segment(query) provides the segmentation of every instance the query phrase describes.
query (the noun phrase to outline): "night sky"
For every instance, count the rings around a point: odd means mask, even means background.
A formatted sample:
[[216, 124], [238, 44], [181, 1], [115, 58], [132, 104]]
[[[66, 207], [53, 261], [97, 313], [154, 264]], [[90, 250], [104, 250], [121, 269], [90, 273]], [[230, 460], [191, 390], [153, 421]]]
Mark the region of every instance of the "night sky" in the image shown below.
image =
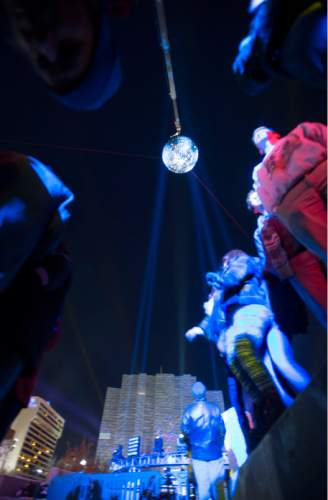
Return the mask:
[[[184, 332], [202, 319], [202, 303], [206, 296], [204, 273], [212, 268], [225, 252], [235, 247], [254, 253], [252, 241], [255, 219], [245, 208], [245, 197], [251, 186], [250, 178], [252, 167], [260, 160], [250, 139], [253, 128], [263, 124], [285, 133], [302, 121], [325, 121], [325, 94], [293, 82], [277, 80], [264, 92], [255, 98], [242, 93], [232, 74], [231, 65], [240, 40], [247, 30], [246, 1], [166, 0], [167, 18], [183, 133], [193, 138], [199, 148], [200, 159], [194, 173], [178, 176], [167, 171], [160, 160], [162, 146], [174, 131], [162, 56], [159, 44], [154, 4], [149, 0], [141, 0], [129, 17], [115, 21], [114, 29], [123, 69], [123, 82], [118, 94], [99, 111], [79, 112], [69, 110], [53, 100], [6, 35], [1, 41], [1, 112], [0, 131], [1, 147], [33, 155], [52, 167], [76, 195], [72, 219], [66, 231], [74, 266], [73, 280], [63, 318], [63, 335], [57, 348], [44, 358], [36, 393], [49, 401], [66, 420], [66, 427], [59, 448], [59, 454], [65, 449], [67, 441], [76, 444], [84, 437], [97, 440], [106, 386], [119, 386], [123, 373], [189, 373], [198, 377], [211, 389], [223, 389], [227, 398], [222, 361], [205, 340], [200, 339], [189, 345], [184, 339]], [[296, 337], [296, 354], [312, 373], [319, 367], [326, 335], [313, 319], [309, 335]]]

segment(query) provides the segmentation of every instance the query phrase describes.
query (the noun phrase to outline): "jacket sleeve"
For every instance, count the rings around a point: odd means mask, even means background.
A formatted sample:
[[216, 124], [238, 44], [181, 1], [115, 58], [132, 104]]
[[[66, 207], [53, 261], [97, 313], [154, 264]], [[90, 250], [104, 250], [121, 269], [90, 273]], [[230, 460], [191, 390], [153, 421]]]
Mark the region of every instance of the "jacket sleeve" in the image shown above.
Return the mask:
[[207, 314], [197, 326], [203, 330], [205, 334], [206, 335], [209, 324], [209, 320], [210, 318]]
[[263, 225], [261, 237], [267, 258], [268, 264], [275, 272], [281, 281], [288, 279], [293, 275], [292, 269], [289, 263], [288, 255], [282, 245], [279, 235], [275, 229], [274, 225], [268, 220]]
[[185, 410], [183, 415], [182, 418], [180, 427], [183, 434], [187, 436], [188, 436], [189, 433], [191, 428], [191, 419], [190, 410], [188, 406]]
[[213, 318], [213, 313], [212, 316], [205, 316], [203, 319], [197, 326], [203, 330], [204, 334], [205, 337], [210, 341], [216, 341], [216, 337], [213, 330], [214, 321]]
[[226, 429], [224, 421], [221, 414], [220, 415], [220, 433], [222, 437], [223, 442], [224, 441], [226, 433]]
[[213, 311], [211, 316], [205, 316], [201, 322], [197, 326], [203, 330], [206, 338], [210, 341], [217, 342], [220, 333], [226, 326], [225, 315], [221, 307], [221, 303], [220, 299], [217, 299], [214, 304]]
[[266, 259], [267, 261], [266, 255], [261, 236], [259, 227], [257, 228], [254, 233], [254, 241], [258, 256], [262, 265], [263, 269], [265, 268], [267, 264]]
[[320, 123], [314, 122], [315, 123], [308, 122], [304, 122], [296, 127], [295, 131], [299, 132], [307, 138], [322, 145], [323, 147], [327, 149], [327, 126]]

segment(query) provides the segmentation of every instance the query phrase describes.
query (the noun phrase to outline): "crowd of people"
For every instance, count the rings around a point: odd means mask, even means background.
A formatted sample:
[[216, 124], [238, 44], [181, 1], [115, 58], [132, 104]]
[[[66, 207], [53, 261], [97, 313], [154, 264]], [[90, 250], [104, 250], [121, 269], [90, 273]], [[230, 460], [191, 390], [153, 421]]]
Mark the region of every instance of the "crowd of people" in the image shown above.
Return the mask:
[[[279, 279], [282, 284], [289, 283], [302, 301], [325, 328], [327, 323], [327, 280], [326, 276], [327, 228], [326, 188], [327, 178], [327, 127], [322, 124], [305, 122], [299, 125], [284, 137], [266, 127], [258, 127], [253, 134], [253, 141], [263, 158], [253, 171], [253, 186], [247, 197], [247, 205], [258, 217], [254, 238], [258, 256], [251, 256], [239, 249], [233, 249], [224, 255], [216, 271], [206, 273], [206, 281], [210, 289], [208, 299], [204, 304], [205, 317], [198, 325], [188, 330], [185, 335], [189, 341], [200, 335], [214, 342], [226, 365], [230, 402], [234, 406], [246, 442], [248, 454], [252, 452], [284, 411], [309, 384], [310, 376], [294, 358], [289, 328], [285, 331], [277, 321], [269, 290], [270, 274]], [[199, 435], [214, 424], [204, 410], [196, 425]], [[280, 309], [291, 307], [280, 289]], [[202, 491], [202, 478], [198, 479], [198, 488]], [[207, 499], [211, 496], [207, 493], [199, 498]], [[204, 448], [209, 445], [203, 437]], [[219, 472], [215, 480], [220, 481]]]
[[[277, 279], [292, 289], [322, 324], [326, 327], [326, 262], [327, 258], [326, 197], [327, 128], [324, 124], [304, 122], [283, 137], [263, 125], [254, 131], [253, 141], [263, 159], [253, 170], [253, 184], [247, 198], [248, 207], [258, 216], [254, 238], [258, 255], [252, 256], [237, 248], [224, 255], [216, 270], [205, 275], [210, 292], [204, 305], [205, 317], [200, 324], [187, 331], [186, 337], [189, 341], [201, 334], [215, 344], [226, 366], [231, 403], [235, 408], [250, 453], [297, 395], [307, 387], [311, 378], [293, 357], [291, 334], [279, 319], [285, 313], [277, 310], [270, 292], [271, 279]], [[3, 328], [12, 332], [4, 348], [0, 370], [0, 442], [19, 409], [27, 405], [44, 352], [55, 344], [59, 335], [59, 319], [70, 281], [71, 261], [64, 244], [64, 233], [74, 196], [50, 168], [37, 159], [14, 152], [1, 151], [0, 157], [0, 307]], [[133, 6], [133, 0], [53, 0], [46, 2], [35, 0], [4, 0], [2, 8], [11, 23], [13, 39], [49, 90], [50, 94], [65, 106], [79, 110], [97, 109], [114, 96], [121, 83], [120, 63], [111, 29], [111, 17], [118, 15], [127, 15]], [[313, 86], [326, 86], [326, 9], [324, 3], [311, 1], [251, 0], [250, 5], [251, 22], [249, 32], [240, 45], [232, 69], [247, 92], [255, 93], [263, 89], [273, 77], [297, 78]], [[224, 425], [216, 407], [205, 401], [205, 386], [199, 383], [192, 389], [196, 402], [184, 413], [182, 429], [191, 443], [193, 462], [200, 500], [216, 497], [212, 485], [223, 477], [222, 460]]]
[[[254, 241], [258, 256], [251, 256], [237, 248], [224, 255], [216, 271], [207, 273], [206, 280], [211, 291], [204, 305], [205, 317], [200, 323], [187, 331], [185, 336], [188, 341], [202, 335], [215, 344], [225, 364], [230, 402], [235, 409], [245, 440], [248, 454], [252, 452], [284, 411], [309, 384], [310, 376], [295, 359], [291, 342], [292, 336], [307, 323], [302, 305], [306, 306], [326, 329], [327, 321], [327, 126], [320, 123], [304, 122], [284, 136], [265, 126], [260, 126], [253, 133], [252, 140], [263, 160], [253, 169], [253, 185], [247, 196], [247, 206], [257, 217], [257, 227], [254, 233]], [[278, 0], [250, 1], [249, 11], [252, 17], [248, 34], [240, 43], [239, 52], [233, 64], [233, 70], [244, 90], [250, 94], [261, 93], [274, 77], [295, 78], [314, 87], [326, 88], [326, 57], [327, 43], [326, 6], [321, 2], [282, 2]], [[200, 500], [218, 497], [216, 486], [224, 477], [217, 461], [222, 455], [224, 445], [217, 443], [220, 433], [210, 436], [214, 427], [219, 425], [220, 417], [213, 418], [207, 405], [191, 423], [192, 432], [185, 424], [186, 415], [183, 416], [182, 429], [191, 443], [192, 457], [195, 445], [203, 447], [205, 462], [201, 474], [195, 459], [193, 465]], [[208, 452], [217, 445], [215, 458]], [[187, 416], [193, 410], [193, 405], [187, 411]]]

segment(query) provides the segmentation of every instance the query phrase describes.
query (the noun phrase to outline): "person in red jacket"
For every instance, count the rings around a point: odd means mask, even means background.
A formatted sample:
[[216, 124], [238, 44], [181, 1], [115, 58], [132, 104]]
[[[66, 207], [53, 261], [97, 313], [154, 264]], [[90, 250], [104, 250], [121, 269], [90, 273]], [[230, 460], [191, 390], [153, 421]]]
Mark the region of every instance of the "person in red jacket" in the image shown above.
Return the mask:
[[253, 134], [253, 141], [263, 158], [262, 162], [253, 169], [253, 188], [257, 193], [266, 212], [275, 216], [303, 246], [313, 253], [326, 265], [327, 259], [327, 209], [326, 205], [327, 191], [327, 128], [324, 124], [304, 122], [300, 124], [284, 137], [263, 126], [256, 129]]
[[248, 207], [254, 214], [259, 215], [257, 222], [257, 228], [254, 233], [254, 240], [258, 254], [263, 263], [264, 270], [277, 276], [283, 282], [289, 282], [308, 307], [325, 328], [327, 324], [327, 279], [319, 259], [294, 238], [292, 234], [284, 227], [277, 217], [265, 213], [260, 200], [255, 191], [249, 191], [247, 198], [247, 203]]

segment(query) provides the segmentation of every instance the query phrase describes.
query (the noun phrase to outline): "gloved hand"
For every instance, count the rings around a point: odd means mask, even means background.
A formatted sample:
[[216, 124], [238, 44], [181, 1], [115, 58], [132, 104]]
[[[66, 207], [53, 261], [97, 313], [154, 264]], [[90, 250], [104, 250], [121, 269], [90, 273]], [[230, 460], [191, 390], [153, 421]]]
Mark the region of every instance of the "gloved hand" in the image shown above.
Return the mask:
[[206, 281], [209, 286], [217, 289], [221, 289], [223, 286], [223, 282], [222, 278], [220, 274], [215, 272], [208, 272], [206, 275]]
[[202, 329], [200, 327], [196, 326], [188, 330], [185, 334], [185, 338], [189, 341], [191, 342], [197, 335], [204, 335], [204, 333]]

